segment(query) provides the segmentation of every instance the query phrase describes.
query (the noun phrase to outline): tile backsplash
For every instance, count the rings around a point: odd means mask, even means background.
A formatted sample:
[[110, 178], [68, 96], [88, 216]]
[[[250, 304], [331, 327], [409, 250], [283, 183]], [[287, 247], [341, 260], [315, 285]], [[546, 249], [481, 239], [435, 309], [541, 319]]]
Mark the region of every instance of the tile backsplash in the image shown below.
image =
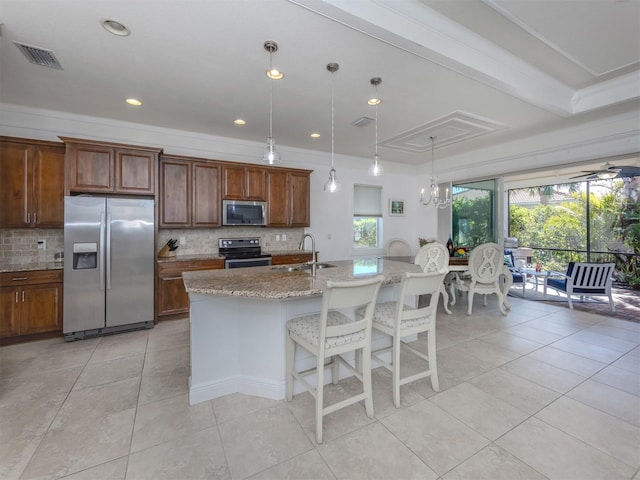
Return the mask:
[[[304, 232], [304, 228], [268, 228], [246, 227], [222, 227], [213, 229], [182, 229], [160, 230], [158, 237], [158, 251], [170, 239], [179, 239], [184, 236], [185, 244], [180, 246], [176, 253], [180, 255], [196, 255], [218, 253], [218, 238], [261, 237], [263, 251], [267, 252], [296, 250]], [[310, 242], [307, 242], [307, 249], [310, 249]], [[286, 235], [286, 240], [282, 239]]]
[[[218, 254], [218, 238], [255, 237], [261, 237], [263, 250], [270, 252], [296, 250], [304, 232], [304, 228], [267, 228], [245, 227], [222, 227], [213, 229], [189, 229], [159, 230], [157, 247], [158, 251], [170, 238], [179, 239], [184, 236], [185, 244], [180, 246], [176, 254], [181, 255], [195, 255]], [[56, 254], [64, 250], [64, 229], [0, 229], [0, 267], [55, 261]], [[45, 240], [46, 248], [42, 250], [38, 249], [38, 240]], [[310, 250], [310, 242], [307, 242], [306, 249]]]
[[[20, 265], [44, 262], [51, 262], [55, 261], [55, 254], [64, 251], [64, 233], [63, 229], [0, 229], [0, 267], [7, 267], [13, 265]], [[42, 250], [38, 249], [38, 241], [43, 239], [46, 243], [46, 248]]]

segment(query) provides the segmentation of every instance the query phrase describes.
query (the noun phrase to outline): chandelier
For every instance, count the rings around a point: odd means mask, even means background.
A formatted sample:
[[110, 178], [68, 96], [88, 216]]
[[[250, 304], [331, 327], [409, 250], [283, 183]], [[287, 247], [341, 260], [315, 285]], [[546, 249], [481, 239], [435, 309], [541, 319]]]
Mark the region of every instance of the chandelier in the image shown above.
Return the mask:
[[425, 192], [425, 188], [421, 189], [420, 196], [420, 203], [425, 206], [431, 206], [439, 208], [447, 208], [451, 203], [451, 199], [449, 195], [449, 188], [446, 189], [444, 198], [440, 197], [437, 181], [434, 172], [434, 145], [436, 137], [432, 136], [430, 137], [432, 144], [432, 170], [431, 183], [429, 188], [429, 192]]

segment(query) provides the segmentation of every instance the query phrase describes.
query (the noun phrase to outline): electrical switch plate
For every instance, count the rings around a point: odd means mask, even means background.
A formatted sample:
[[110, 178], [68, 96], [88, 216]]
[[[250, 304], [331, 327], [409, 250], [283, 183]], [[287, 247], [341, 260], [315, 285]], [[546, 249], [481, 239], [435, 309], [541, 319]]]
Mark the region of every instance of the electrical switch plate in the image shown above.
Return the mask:
[[40, 240], [37, 240], [37, 249], [40, 250], [46, 250], [46, 240], [42, 239], [38, 239]]
[[282, 237], [282, 241], [286, 241], [287, 239], [287, 238], [286, 234], [282, 234], [281, 239]]
[[280, 241], [281, 237], [280, 234], [276, 234], [276, 241]]
[[185, 245], [186, 243], [186, 238], [184, 236], [180, 236], [182, 237], [179, 237], [179, 244], [181, 245]]

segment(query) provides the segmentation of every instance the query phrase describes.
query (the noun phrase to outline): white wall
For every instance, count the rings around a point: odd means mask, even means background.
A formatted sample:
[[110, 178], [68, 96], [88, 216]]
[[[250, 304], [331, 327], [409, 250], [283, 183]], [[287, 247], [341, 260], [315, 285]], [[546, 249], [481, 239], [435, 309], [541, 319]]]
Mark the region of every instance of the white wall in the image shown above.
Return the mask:
[[[369, 177], [366, 172], [372, 159], [336, 155], [335, 166], [344, 190], [336, 194], [328, 194], [322, 190], [330, 168], [330, 154], [277, 145], [286, 166], [315, 170], [311, 177], [311, 227], [307, 230], [316, 237], [318, 249], [325, 260], [350, 258], [353, 191], [353, 183], [382, 185], [385, 213], [389, 197], [405, 199], [405, 217], [384, 217], [384, 238], [388, 240], [395, 237], [405, 238], [416, 252], [418, 237], [447, 237], [449, 232], [438, 232], [438, 212], [432, 208], [419, 206], [419, 188], [429, 186], [430, 162], [415, 166], [392, 163], [393, 152], [380, 151], [385, 173], [381, 178]], [[436, 172], [440, 181], [457, 181], [499, 177], [503, 174], [572, 163], [640, 151], [640, 123], [637, 111], [622, 110], [601, 121], [593, 121], [562, 130], [555, 130], [487, 147], [467, 154], [437, 159]], [[263, 142], [252, 142], [118, 121], [0, 103], [0, 135], [56, 141], [63, 136], [160, 147], [167, 153], [222, 160], [258, 163], [264, 147]]]
[[[323, 260], [337, 260], [351, 258], [354, 254], [351, 248], [352, 240], [353, 183], [383, 186], [384, 231], [383, 235], [386, 240], [398, 237], [406, 239], [412, 247], [414, 254], [418, 247], [417, 237], [437, 236], [437, 219], [435, 211], [421, 207], [418, 201], [421, 179], [417, 177], [415, 167], [387, 162], [381, 151], [385, 174], [380, 178], [367, 176], [367, 170], [372, 159], [366, 159], [335, 155], [335, 165], [339, 179], [343, 186], [342, 191], [332, 194], [322, 190], [330, 168], [330, 153], [317, 152], [278, 146], [283, 158], [283, 166], [313, 170], [311, 177], [311, 227], [305, 230], [316, 237], [316, 248]], [[232, 139], [98, 118], [75, 115], [59, 112], [0, 104], [0, 134], [19, 137], [53, 141], [60, 141], [59, 137], [85, 138], [120, 143], [158, 147], [163, 148], [165, 153], [192, 156], [212, 159], [258, 163], [264, 147], [262, 142], [243, 142]], [[388, 217], [388, 201], [389, 197], [405, 199], [405, 217]]]

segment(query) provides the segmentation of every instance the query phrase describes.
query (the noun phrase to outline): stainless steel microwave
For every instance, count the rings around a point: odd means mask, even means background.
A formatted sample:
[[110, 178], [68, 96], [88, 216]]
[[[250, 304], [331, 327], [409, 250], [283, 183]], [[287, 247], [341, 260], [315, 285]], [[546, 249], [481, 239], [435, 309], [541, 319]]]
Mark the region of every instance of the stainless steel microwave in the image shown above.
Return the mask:
[[258, 201], [223, 200], [222, 205], [222, 224], [226, 226], [239, 225], [252, 226], [263, 226], [267, 225], [267, 203]]

